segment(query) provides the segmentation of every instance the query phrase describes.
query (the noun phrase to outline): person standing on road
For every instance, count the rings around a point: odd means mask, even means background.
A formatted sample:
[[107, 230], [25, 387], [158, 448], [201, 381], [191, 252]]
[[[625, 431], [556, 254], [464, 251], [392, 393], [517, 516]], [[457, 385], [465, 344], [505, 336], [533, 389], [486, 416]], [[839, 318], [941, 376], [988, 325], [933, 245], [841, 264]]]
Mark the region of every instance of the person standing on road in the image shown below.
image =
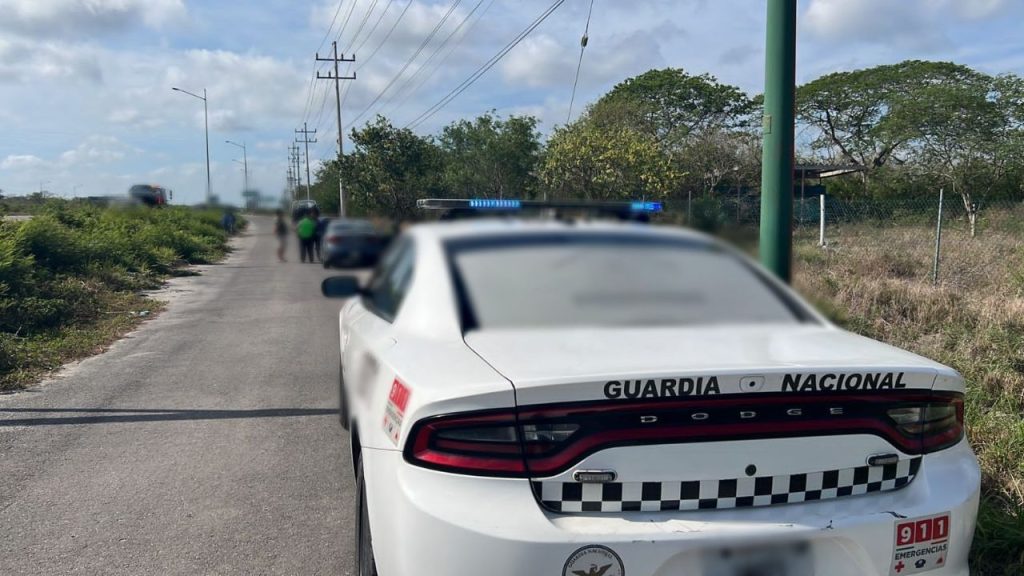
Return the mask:
[[236, 219], [233, 213], [230, 209], [225, 209], [224, 213], [221, 220], [221, 224], [226, 233], [232, 236], [235, 232]]
[[316, 226], [314, 236], [314, 246], [317, 260], [322, 262], [322, 244], [328, 221], [328, 219], [320, 217], [319, 209], [315, 207], [312, 211], [312, 215], [316, 223]]
[[286, 262], [285, 255], [286, 241], [288, 233], [288, 227], [284, 219], [283, 211], [279, 209], [276, 212], [276, 219], [274, 227], [274, 233], [278, 239], [278, 246], [277, 255], [280, 262]]
[[299, 241], [300, 253], [300, 260], [305, 263], [308, 257], [309, 263], [314, 263], [314, 248], [316, 228], [316, 221], [310, 211], [306, 213], [296, 226], [296, 230]]

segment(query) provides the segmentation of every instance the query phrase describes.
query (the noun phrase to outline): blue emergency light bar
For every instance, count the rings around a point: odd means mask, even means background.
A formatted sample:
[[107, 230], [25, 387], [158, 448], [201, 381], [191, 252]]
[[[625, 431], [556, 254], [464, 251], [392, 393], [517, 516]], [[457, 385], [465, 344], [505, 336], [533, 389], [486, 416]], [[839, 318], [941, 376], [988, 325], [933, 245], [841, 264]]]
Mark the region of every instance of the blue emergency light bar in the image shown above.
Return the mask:
[[621, 214], [644, 214], [659, 213], [663, 211], [662, 202], [640, 201], [543, 201], [508, 199], [419, 199], [416, 204], [420, 209], [431, 210], [443, 210], [463, 212], [515, 212], [527, 210], [574, 210]]
[[468, 207], [475, 209], [497, 209], [516, 210], [521, 209], [521, 202], [518, 200], [492, 199], [470, 199], [468, 202]]

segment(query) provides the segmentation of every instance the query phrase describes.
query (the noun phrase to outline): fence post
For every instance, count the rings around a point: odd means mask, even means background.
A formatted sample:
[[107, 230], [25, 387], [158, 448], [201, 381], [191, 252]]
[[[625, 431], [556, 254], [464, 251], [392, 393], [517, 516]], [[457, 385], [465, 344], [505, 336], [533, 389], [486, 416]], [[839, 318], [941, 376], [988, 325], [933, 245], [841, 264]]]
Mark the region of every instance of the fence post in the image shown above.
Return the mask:
[[943, 202], [944, 198], [944, 189], [940, 188], [938, 212], [936, 231], [936, 240], [934, 256], [932, 280], [934, 285], [938, 284], [938, 279], [940, 259], [940, 253], [942, 230]]
[[819, 246], [824, 247], [826, 246], [825, 228], [826, 224], [826, 197], [823, 192], [820, 196], [820, 223]]

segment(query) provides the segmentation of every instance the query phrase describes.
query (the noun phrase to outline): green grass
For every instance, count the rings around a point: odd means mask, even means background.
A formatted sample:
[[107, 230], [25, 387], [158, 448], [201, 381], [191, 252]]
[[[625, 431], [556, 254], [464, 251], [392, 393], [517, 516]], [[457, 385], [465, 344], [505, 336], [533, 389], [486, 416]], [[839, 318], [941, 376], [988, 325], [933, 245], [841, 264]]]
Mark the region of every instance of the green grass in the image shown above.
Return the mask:
[[38, 207], [32, 220], [21, 222], [0, 222], [0, 391], [17, 389], [37, 380], [40, 376], [70, 360], [94, 354], [139, 323], [144, 317], [139, 312], [158, 312], [161, 304], [141, 296], [139, 292], [158, 287], [167, 276], [181, 273], [184, 265], [216, 262], [226, 254], [228, 237], [219, 226], [220, 212], [198, 211], [183, 207], [106, 209], [81, 203], [55, 200]]
[[983, 499], [972, 557], [972, 573], [984, 576], [1024, 575], [1024, 289], [1024, 239], [1019, 224], [1024, 216], [1019, 210], [994, 215], [981, 236], [972, 239], [957, 222], [945, 233], [940, 283], [933, 286], [930, 280], [934, 236], [920, 226], [847, 225], [833, 231], [829, 249], [816, 247], [816, 236], [798, 237], [794, 246], [795, 286], [838, 323], [853, 331], [908, 349], [957, 369], [967, 379], [966, 414], [968, 436], [981, 464]]

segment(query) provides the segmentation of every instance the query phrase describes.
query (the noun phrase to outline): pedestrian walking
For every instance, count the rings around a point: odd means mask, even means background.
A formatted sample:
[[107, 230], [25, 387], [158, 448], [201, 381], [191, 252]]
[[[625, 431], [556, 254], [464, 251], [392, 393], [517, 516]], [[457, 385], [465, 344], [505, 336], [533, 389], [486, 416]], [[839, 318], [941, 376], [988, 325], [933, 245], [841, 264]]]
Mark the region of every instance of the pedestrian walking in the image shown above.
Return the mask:
[[236, 219], [234, 214], [230, 209], [226, 209], [223, 215], [222, 214], [221, 224], [223, 228], [227, 234], [232, 235], [235, 233]]
[[328, 223], [328, 219], [324, 217], [321, 217], [318, 208], [313, 208], [312, 213], [313, 217], [316, 222], [316, 226], [314, 236], [314, 244], [317, 260], [323, 263], [322, 252], [322, 244]]
[[314, 263], [314, 249], [316, 226], [316, 221], [310, 212], [307, 212], [296, 226], [296, 232], [299, 240], [300, 254], [300, 260], [305, 263], [308, 259], [309, 263]]
[[276, 220], [274, 226], [274, 233], [278, 239], [278, 246], [277, 255], [280, 262], [286, 262], [285, 255], [286, 243], [288, 232], [288, 227], [284, 219], [284, 215], [282, 210], [278, 209], [276, 212]]

